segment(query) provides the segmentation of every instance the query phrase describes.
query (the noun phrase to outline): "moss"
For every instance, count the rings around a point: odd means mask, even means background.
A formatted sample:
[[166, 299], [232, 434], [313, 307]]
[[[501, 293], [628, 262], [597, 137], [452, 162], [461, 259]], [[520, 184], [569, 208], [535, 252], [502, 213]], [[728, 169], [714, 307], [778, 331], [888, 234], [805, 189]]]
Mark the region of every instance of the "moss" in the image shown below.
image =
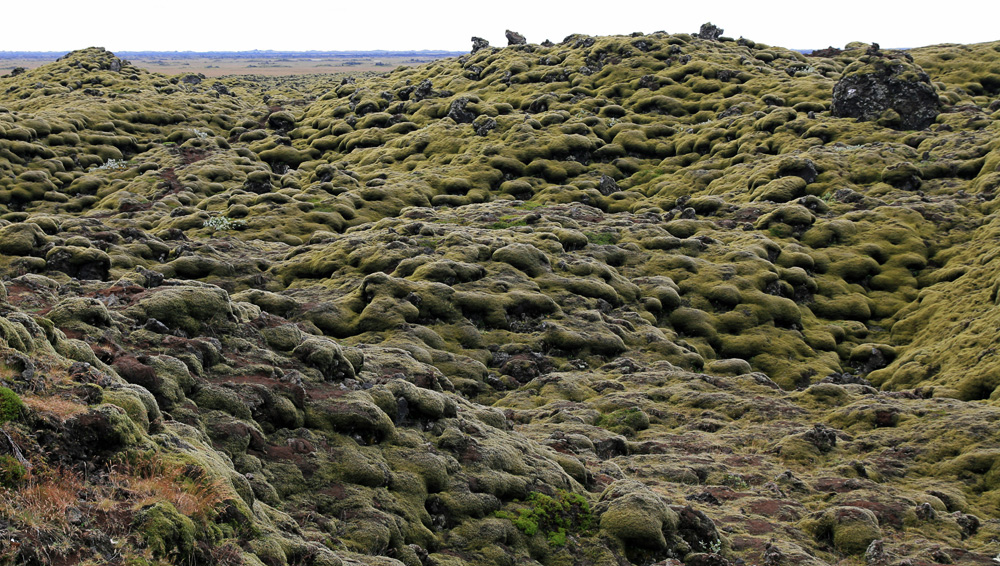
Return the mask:
[[752, 372], [752, 366], [745, 360], [737, 358], [728, 358], [730, 359], [715, 360], [708, 362], [706, 366], [706, 371], [714, 374], [729, 375], [742, 375]]
[[19, 487], [27, 476], [27, 469], [17, 459], [9, 455], [5, 454], [0, 456], [0, 488], [11, 489], [15, 489]]
[[375, 443], [392, 440], [397, 434], [391, 418], [375, 403], [371, 395], [363, 392], [355, 392], [340, 398], [316, 401], [305, 406], [305, 420], [308, 427], [336, 433], [355, 436], [364, 443]]
[[153, 318], [172, 328], [182, 330], [191, 336], [199, 335], [203, 324], [211, 323], [216, 325], [223, 324], [234, 318], [232, 307], [228, 294], [220, 288], [210, 285], [203, 286], [181, 286], [160, 289], [139, 301], [136, 310], [149, 318]]
[[650, 424], [649, 416], [643, 411], [637, 408], [628, 408], [626, 409], [620, 409], [608, 414], [602, 416], [597, 425], [605, 428], [611, 431], [628, 436], [634, 436], [637, 432], [649, 428]]
[[113, 327], [113, 323], [110, 313], [105, 305], [97, 299], [90, 299], [74, 297], [66, 299], [55, 305], [48, 314], [48, 318], [58, 327], [64, 330], [77, 331], [87, 334], [97, 334], [102, 332], [101, 328]]
[[668, 539], [664, 536], [676, 531], [679, 521], [677, 514], [671, 509], [652, 491], [637, 482], [623, 479], [609, 486], [602, 495], [599, 503], [594, 510], [600, 513], [600, 530], [619, 540], [626, 548], [633, 546], [645, 549], [662, 550], [668, 548]]
[[492, 260], [509, 264], [531, 276], [537, 276], [549, 270], [549, 261], [545, 254], [535, 247], [529, 244], [512, 244], [498, 249], [493, 253]]
[[251, 413], [245, 402], [234, 389], [213, 384], [204, 383], [192, 394], [192, 398], [200, 408], [221, 410], [243, 420], [251, 420]]
[[339, 345], [329, 339], [315, 338], [309, 338], [293, 348], [292, 355], [308, 365], [317, 369], [326, 380], [338, 380], [353, 379], [355, 375], [355, 368], [345, 357]]
[[196, 538], [196, 527], [194, 522], [189, 518], [179, 513], [171, 503], [164, 501], [160, 501], [142, 509], [137, 512], [133, 521], [133, 526], [141, 535], [146, 545], [150, 550], [153, 556], [157, 558], [171, 558], [182, 561], [190, 559], [194, 554]]
[[268, 566], [288, 566], [287, 557], [278, 540], [269, 537], [250, 541], [249, 545], [250, 549], [262, 563]]
[[817, 518], [806, 521], [806, 528], [813, 533], [817, 540], [829, 542], [839, 552], [850, 555], [860, 555], [866, 551], [871, 542], [882, 537], [882, 532], [878, 525], [878, 521], [874, 513], [868, 510], [857, 507], [841, 506], [825, 511]]
[[262, 329], [261, 334], [269, 346], [278, 350], [287, 351], [293, 350], [302, 342], [304, 335], [300, 328], [292, 324], [285, 324], [277, 327]]
[[[114, 390], [105, 390], [102, 401], [110, 404], [115, 405], [123, 409], [130, 419], [143, 430], [148, 432], [150, 427], [150, 415], [146, 405], [143, 400], [137, 392], [130, 389], [123, 388]], [[154, 418], [159, 416], [157, 408], [157, 413]], [[152, 405], [156, 407], [155, 400]], [[150, 395], [147, 391], [145, 395]]]
[[618, 336], [606, 330], [594, 327], [580, 330], [570, 329], [560, 325], [551, 324], [543, 339], [548, 348], [578, 356], [594, 355], [611, 356], [624, 352], [627, 348], [623, 340]]
[[189, 369], [180, 359], [165, 355], [151, 357], [148, 362], [154, 373], [154, 379], [149, 380], [150, 384], [138, 382], [160, 398], [168, 399], [174, 403], [180, 402], [184, 396], [193, 390], [196, 382]]
[[84, 279], [93, 279], [106, 280], [111, 264], [111, 260], [108, 254], [100, 249], [92, 248], [83, 248], [71, 246], [57, 246], [50, 249], [45, 255], [47, 267], [53, 270], [61, 271], [73, 277]]
[[871, 310], [866, 297], [858, 292], [853, 294], [842, 295], [829, 299], [822, 297], [817, 297], [816, 304], [809, 306], [817, 316], [832, 320], [848, 320], [865, 321], [871, 318]]
[[782, 203], [791, 201], [804, 195], [807, 184], [805, 180], [797, 176], [789, 176], [776, 179], [764, 185], [752, 193], [752, 200], [770, 201]]
[[42, 246], [48, 241], [41, 227], [34, 223], [23, 223], [4, 226], [0, 229], [0, 253], [13, 256], [22, 256], [40, 254]]
[[8, 422], [19, 418], [23, 410], [23, 404], [19, 396], [9, 388], [0, 386], [0, 423]]
[[529, 537], [538, 534], [543, 535], [551, 546], [566, 546], [567, 536], [579, 536], [586, 533], [592, 526], [594, 519], [589, 503], [584, 496], [559, 490], [554, 497], [536, 492], [529, 494], [524, 507], [519, 508], [517, 514], [507, 511], [499, 511], [494, 514], [498, 517], [510, 520], [521, 531]]
[[386, 385], [396, 398], [405, 400], [407, 409], [412, 418], [432, 420], [456, 416], [457, 410], [455, 402], [444, 394], [417, 386], [402, 380], [395, 380]]

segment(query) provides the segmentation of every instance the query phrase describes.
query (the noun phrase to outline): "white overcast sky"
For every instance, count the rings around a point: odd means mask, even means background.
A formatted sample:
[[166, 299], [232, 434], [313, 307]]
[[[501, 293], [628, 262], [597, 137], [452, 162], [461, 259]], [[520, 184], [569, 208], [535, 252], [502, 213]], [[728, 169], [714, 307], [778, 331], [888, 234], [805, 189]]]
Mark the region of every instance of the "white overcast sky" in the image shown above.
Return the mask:
[[626, 34], [637, 31], [695, 32], [707, 20], [725, 29], [727, 37], [745, 37], [766, 44], [799, 49], [841, 47], [851, 41], [879, 42], [884, 47], [914, 47], [940, 43], [975, 43], [1000, 39], [997, 3], [983, 0], [936, 3], [866, 0], [803, 1], [761, 0], [694, 0], [684, 1], [576, 0], [571, 2], [542, 0], [406, 0], [274, 0], [256, 1], [176, 0], [104, 0], [95, 3], [77, 0], [3, 0], [4, 33], [0, 36], [0, 51], [67, 51], [97, 45], [113, 51], [159, 50], [163, 51], [314, 50], [469, 50], [472, 35], [483, 37], [495, 46], [506, 46], [505, 29], [519, 31], [533, 44], [548, 39], [558, 42], [571, 33], [595, 35]]

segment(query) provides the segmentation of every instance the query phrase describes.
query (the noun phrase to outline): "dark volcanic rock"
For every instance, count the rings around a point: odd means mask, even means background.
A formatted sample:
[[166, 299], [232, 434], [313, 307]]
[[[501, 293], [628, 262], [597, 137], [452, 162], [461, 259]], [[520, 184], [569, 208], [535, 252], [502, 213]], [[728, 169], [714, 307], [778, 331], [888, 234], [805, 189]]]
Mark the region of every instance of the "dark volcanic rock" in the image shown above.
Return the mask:
[[509, 30], [505, 30], [505, 34], [508, 41], [508, 45], [523, 45], [527, 43], [526, 38], [522, 35], [517, 32]]
[[412, 94], [412, 99], [415, 101], [419, 101], [433, 96], [433, 83], [428, 79], [424, 79], [415, 89]]
[[814, 429], [804, 434], [804, 439], [816, 446], [822, 452], [828, 452], [836, 446], [837, 438], [835, 431], [821, 424], [815, 424]]
[[924, 129], [934, 122], [940, 110], [938, 96], [927, 74], [918, 66], [914, 64], [902, 53], [882, 54], [876, 50], [871, 51], [846, 69], [833, 90], [832, 112], [835, 116], [857, 118], [863, 121], [882, 119], [882, 124], [901, 130]]
[[598, 189], [601, 193], [601, 194], [606, 196], [616, 192], [622, 191], [621, 189], [614, 179], [607, 175], [602, 175], [600, 179]]
[[465, 109], [469, 102], [469, 99], [465, 97], [461, 97], [452, 102], [447, 117], [451, 118], [457, 123], [472, 123], [476, 117], [474, 113]]
[[479, 37], [473, 36], [471, 40], [473, 44], [472, 48], [471, 53], [475, 53], [480, 50], [485, 49], [490, 47], [489, 42], [485, 39]]
[[477, 135], [482, 136], [486, 136], [491, 131], [497, 127], [497, 122], [492, 118], [484, 117], [481, 119], [476, 121], [472, 124]]
[[815, 50], [810, 53], [806, 54], [807, 57], [825, 57], [827, 58], [834, 57], [842, 53], [842, 50], [831, 46], [825, 49]]
[[696, 34], [698, 38], [709, 40], [718, 40], [724, 31], [724, 29], [718, 27], [709, 22], [701, 25], [699, 32]]

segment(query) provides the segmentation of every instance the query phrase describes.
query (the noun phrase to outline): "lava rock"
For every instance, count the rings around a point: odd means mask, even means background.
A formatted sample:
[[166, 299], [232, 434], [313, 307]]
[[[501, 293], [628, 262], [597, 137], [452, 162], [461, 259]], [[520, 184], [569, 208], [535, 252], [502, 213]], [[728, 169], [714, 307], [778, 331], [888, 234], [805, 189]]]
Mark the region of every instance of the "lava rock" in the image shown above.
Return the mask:
[[493, 118], [482, 116], [473, 122], [473, 127], [477, 135], [482, 136], [486, 136], [491, 131], [497, 127], [497, 123]]
[[466, 123], [471, 123], [476, 119], [476, 114], [466, 109], [469, 102], [469, 99], [465, 97], [460, 97], [452, 102], [448, 112], [447, 116], [459, 124]]
[[828, 427], [818, 423], [814, 425], [814, 429], [804, 434], [804, 439], [816, 446], [822, 452], [829, 452], [836, 446], [837, 440], [836, 432]]
[[600, 179], [598, 189], [601, 194], [607, 196], [613, 193], [622, 191], [621, 189], [612, 177], [603, 174]]
[[489, 42], [485, 39], [478, 37], [474, 36], [471, 38], [472, 44], [473, 42], [471, 53], [475, 53], [483, 49], [489, 48], [490, 46]]
[[526, 38], [519, 33], [510, 30], [506, 30], [505, 33], [509, 46], [518, 45], [523, 45], [527, 44]]
[[433, 84], [429, 79], [425, 79], [415, 88], [411, 96], [414, 101], [419, 101], [433, 96]]
[[934, 122], [940, 111], [940, 101], [928, 75], [901, 53], [882, 54], [876, 51], [861, 58], [846, 68], [841, 78], [834, 87], [831, 111], [834, 116], [856, 118], [862, 121], [880, 120], [881, 124], [900, 130], [915, 130], [924, 129]]
[[700, 29], [696, 36], [702, 39], [717, 41], [724, 31], [724, 29], [718, 27], [709, 22], [701, 25]]

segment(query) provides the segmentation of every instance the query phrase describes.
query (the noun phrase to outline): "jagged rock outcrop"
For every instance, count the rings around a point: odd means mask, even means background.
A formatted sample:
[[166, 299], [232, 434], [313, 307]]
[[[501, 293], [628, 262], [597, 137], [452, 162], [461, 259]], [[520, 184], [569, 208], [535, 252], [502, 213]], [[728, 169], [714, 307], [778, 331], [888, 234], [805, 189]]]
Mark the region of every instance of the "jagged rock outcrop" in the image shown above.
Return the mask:
[[478, 37], [474, 36], [471, 38], [472, 44], [472, 49], [471, 53], [475, 53], [483, 49], [486, 49], [490, 47], [489, 42], [485, 39]]
[[527, 44], [526, 38], [524, 36], [517, 32], [509, 30], [505, 30], [505, 35], [508, 41], [508, 46], [517, 45], [523, 45]]
[[928, 75], [919, 66], [914, 64], [911, 56], [904, 52], [883, 53], [876, 43], [859, 60], [846, 68], [843, 75], [834, 88], [831, 110], [835, 116], [855, 118], [862, 120], [877, 120], [893, 128], [906, 130], [923, 129], [932, 124], [940, 111], [938, 95]]

